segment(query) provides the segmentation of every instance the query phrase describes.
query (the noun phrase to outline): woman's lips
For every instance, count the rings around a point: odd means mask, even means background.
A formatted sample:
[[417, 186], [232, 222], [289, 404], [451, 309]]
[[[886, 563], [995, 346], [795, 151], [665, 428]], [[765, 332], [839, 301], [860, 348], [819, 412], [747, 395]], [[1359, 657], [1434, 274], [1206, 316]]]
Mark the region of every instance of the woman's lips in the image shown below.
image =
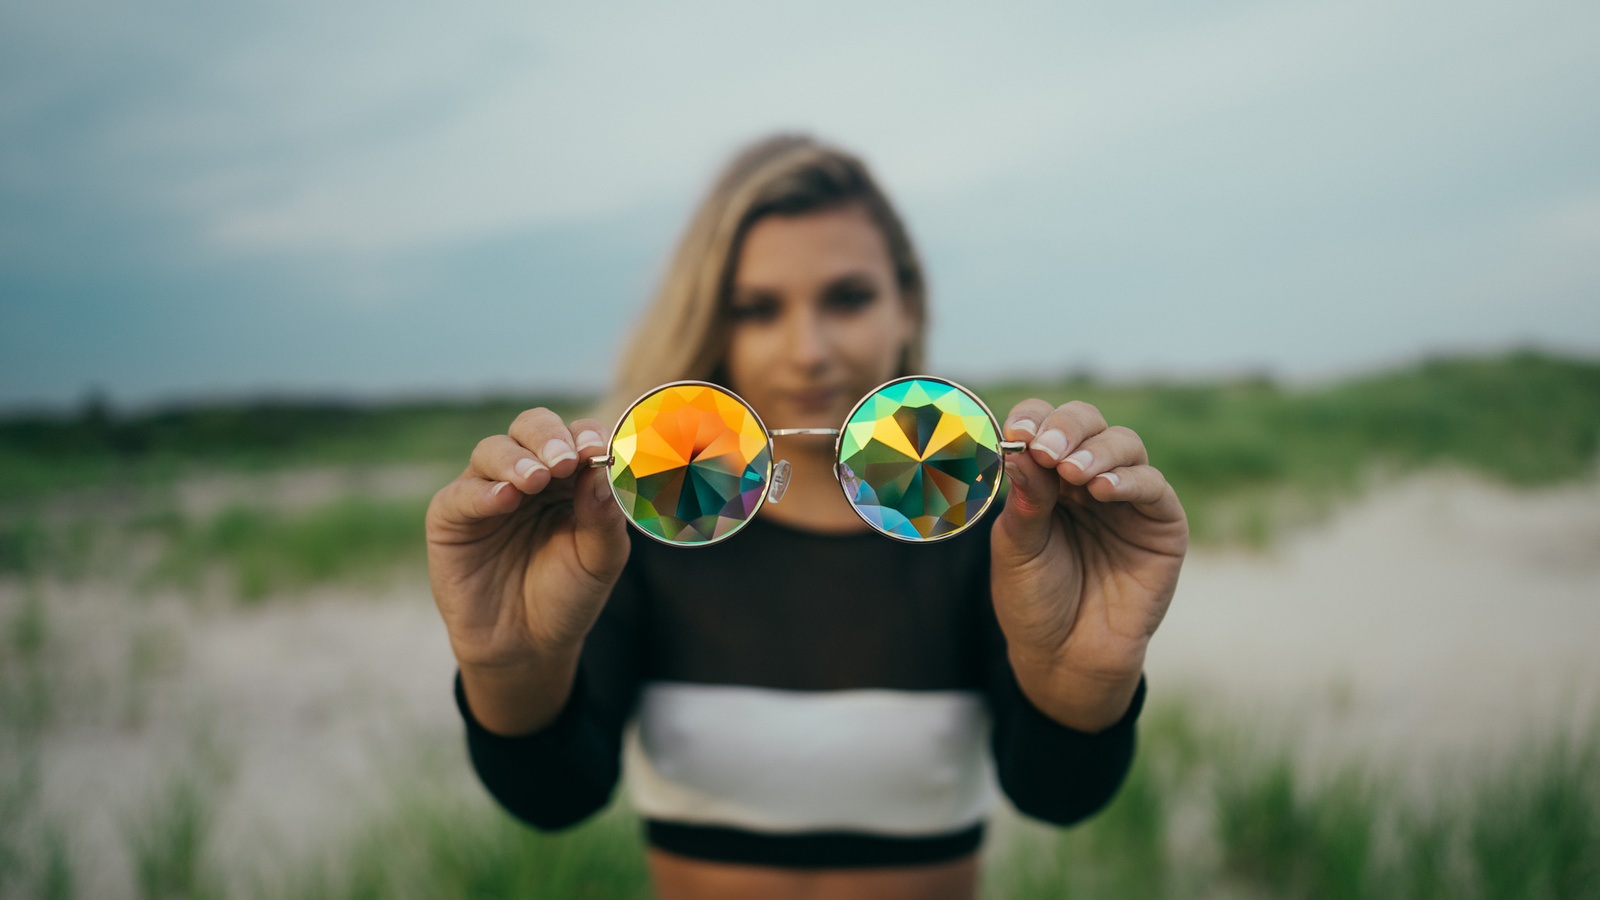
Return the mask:
[[831, 411], [837, 404], [842, 394], [842, 389], [832, 388], [830, 389], [809, 389], [785, 392], [785, 399], [798, 411], [804, 413], [817, 413]]

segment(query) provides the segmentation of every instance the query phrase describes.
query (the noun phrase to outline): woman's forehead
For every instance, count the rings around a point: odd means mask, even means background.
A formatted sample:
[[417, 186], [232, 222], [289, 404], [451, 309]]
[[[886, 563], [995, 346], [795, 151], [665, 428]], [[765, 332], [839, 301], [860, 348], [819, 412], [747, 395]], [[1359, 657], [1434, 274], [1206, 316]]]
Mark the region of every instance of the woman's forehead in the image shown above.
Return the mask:
[[853, 204], [794, 215], [770, 215], [757, 220], [746, 233], [735, 278], [737, 285], [747, 288], [780, 288], [817, 281], [828, 281], [851, 274], [893, 274], [893, 265], [882, 232], [868, 212], [859, 205]]

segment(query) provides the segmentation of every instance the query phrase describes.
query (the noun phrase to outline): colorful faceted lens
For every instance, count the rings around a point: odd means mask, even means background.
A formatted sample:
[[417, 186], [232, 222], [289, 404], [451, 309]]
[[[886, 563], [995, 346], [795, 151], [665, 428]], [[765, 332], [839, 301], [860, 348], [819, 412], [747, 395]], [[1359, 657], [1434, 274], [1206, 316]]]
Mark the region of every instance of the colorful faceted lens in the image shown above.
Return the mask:
[[740, 529], [758, 508], [772, 472], [768, 436], [755, 414], [738, 398], [718, 387], [702, 384], [678, 384], [661, 388], [637, 402], [623, 418], [612, 441], [613, 465], [608, 470], [613, 492], [630, 520], [651, 536], [676, 544], [706, 544], [722, 540]]
[[977, 399], [960, 387], [933, 379], [909, 378], [886, 385], [864, 400], [846, 422], [840, 441], [838, 476], [853, 507], [869, 523], [890, 536], [913, 541], [930, 540], [956, 533], [978, 519], [996, 494], [1001, 464], [1000, 439], [993, 419]]

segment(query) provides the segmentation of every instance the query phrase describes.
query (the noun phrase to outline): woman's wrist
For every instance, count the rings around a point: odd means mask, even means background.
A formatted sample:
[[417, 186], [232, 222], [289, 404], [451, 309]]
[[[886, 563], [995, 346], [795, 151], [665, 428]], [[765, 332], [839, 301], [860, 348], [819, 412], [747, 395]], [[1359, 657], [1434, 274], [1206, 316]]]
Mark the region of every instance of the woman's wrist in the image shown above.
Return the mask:
[[1142, 676], [1142, 665], [1119, 673], [1084, 673], [1062, 667], [1043, 668], [1021, 664], [1013, 658], [1012, 665], [1019, 686], [1026, 697], [1040, 712], [1063, 726], [1091, 734], [1106, 730], [1123, 718], [1130, 706]]
[[500, 736], [515, 737], [534, 733], [549, 725], [557, 717], [569, 698], [576, 674], [578, 652], [565, 654], [544, 655], [513, 663], [489, 665], [460, 663], [462, 685], [473, 716], [485, 729]]

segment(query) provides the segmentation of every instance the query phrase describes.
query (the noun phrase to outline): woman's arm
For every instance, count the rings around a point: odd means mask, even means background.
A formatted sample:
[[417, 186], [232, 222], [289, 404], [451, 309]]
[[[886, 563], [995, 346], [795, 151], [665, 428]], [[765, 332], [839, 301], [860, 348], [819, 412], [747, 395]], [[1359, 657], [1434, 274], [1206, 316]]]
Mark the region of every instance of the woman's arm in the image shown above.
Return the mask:
[[505, 434], [487, 437], [477, 445], [464, 472], [434, 496], [426, 517], [429, 574], [434, 596], [461, 670], [463, 689], [479, 722], [490, 732], [504, 735], [529, 734], [552, 721], [565, 704], [575, 676], [580, 650], [629, 554], [628, 532], [601, 470], [586, 466], [587, 459], [605, 453], [604, 427], [588, 418], [567, 424], [549, 409], [537, 408], [520, 414]]
[[466, 689], [464, 672], [456, 681], [455, 697], [466, 727], [469, 754], [480, 780], [501, 805], [517, 817], [541, 829], [564, 828], [580, 821], [607, 805], [619, 777], [623, 727], [636, 704], [643, 654], [641, 629], [643, 592], [638, 574], [628, 567], [623, 573], [583, 646], [565, 701], [551, 721], [530, 734], [501, 736], [483, 726]]
[[430, 583], [460, 669], [456, 692], [475, 766], [489, 790], [516, 814], [543, 828], [570, 824], [603, 805], [615, 782], [621, 728], [618, 710], [632, 703], [627, 654], [618, 670], [607, 645], [626, 638], [620, 607], [602, 629], [597, 624], [622, 575], [631, 547], [627, 529], [602, 471], [585, 463], [605, 451], [604, 427], [592, 419], [565, 422], [549, 409], [537, 408], [520, 414], [505, 434], [491, 436], [478, 443], [464, 472], [434, 496], [426, 517]]
[[1136, 725], [1146, 692], [1142, 678], [1123, 717], [1099, 733], [1089, 734], [1062, 725], [1038, 710], [1019, 689], [1007, 663], [1000, 664], [989, 694], [993, 728], [991, 743], [999, 783], [1009, 799], [1024, 814], [1059, 825], [1070, 825], [1097, 813], [1116, 795], [1131, 768], [1136, 744]]
[[[1113, 798], [1125, 779], [1134, 758], [1136, 725], [1145, 698], [1143, 677], [1136, 679], [1134, 692], [1110, 726], [1088, 731], [1066, 725], [1041, 710], [1020, 687], [1006, 638], [998, 622], [990, 593], [991, 571], [987, 564], [977, 573], [972, 592], [981, 599], [977, 615], [980, 623], [983, 683], [992, 723], [990, 743], [1000, 786], [1016, 808], [1027, 815], [1058, 825], [1070, 825], [1097, 813]], [[982, 556], [989, 563], [990, 553]]]
[[1013, 487], [991, 533], [991, 586], [997, 618], [1007, 640], [1007, 655], [1021, 691], [1036, 707], [1057, 722], [1082, 732], [1097, 733], [1122, 721], [1140, 685], [1147, 645], [1172, 599], [1188, 541], [1187, 517], [1174, 491], [1149, 460], [1141, 439], [1131, 429], [1109, 426], [1095, 407], [1078, 401], [1054, 408], [1040, 399], [1020, 402], [1005, 422], [1007, 438], [1030, 441], [1029, 452], [1008, 457], [1005, 466]]

